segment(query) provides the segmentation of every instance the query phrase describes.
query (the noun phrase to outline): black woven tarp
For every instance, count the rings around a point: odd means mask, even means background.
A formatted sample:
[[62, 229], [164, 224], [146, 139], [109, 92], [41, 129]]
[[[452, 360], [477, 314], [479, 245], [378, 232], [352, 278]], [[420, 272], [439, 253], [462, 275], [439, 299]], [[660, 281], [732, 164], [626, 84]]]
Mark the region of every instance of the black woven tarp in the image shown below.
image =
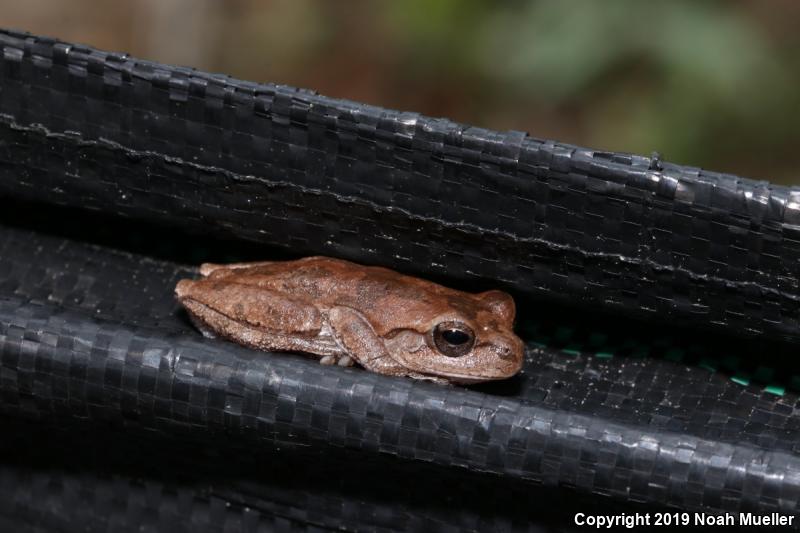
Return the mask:
[[[3, 196], [0, 251], [0, 406], [15, 437], [4, 441], [0, 488], [6, 498], [1, 517], [36, 530], [37, 486], [52, 487], [49, 522], [69, 531], [86, 522], [98, 529], [172, 528], [174, 513], [200, 528], [234, 520], [233, 530], [278, 527], [412, 528], [565, 527], [575, 510], [637, 509], [636, 503], [704, 511], [798, 511], [800, 476], [798, 400], [793, 394], [773, 395], [698, 368], [652, 359], [583, 357], [530, 343], [524, 375], [505, 383], [473, 388], [443, 387], [320, 365], [299, 356], [267, 356], [223, 342], [201, 339], [171, 297], [175, 280], [191, 274], [189, 260], [324, 253], [475, 287], [503, 287], [517, 295], [523, 321], [560, 310], [609, 330], [667, 331], [752, 358], [772, 357], [790, 368], [800, 335], [800, 191], [621, 154], [602, 153], [328, 98], [290, 88], [249, 83], [16, 33], [0, 33], [0, 192]], [[433, 502], [442, 490], [400, 488], [446, 484], [449, 505]], [[116, 487], [114, 512], [99, 502], [110, 482]], [[159, 503], [163, 491], [179, 493], [175, 512]], [[330, 460], [338, 462], [327, 485], [318, 478]], [[366, 481], [384, 471], [397, 486]], [[261, 469], [248, 470], [249, 455], [262, 457]], [[56, 434], [62, 447], [31, 436]], [[128, 438], [148, 451], [136, 458]], [[505, 508], [496, 494], [514, 494]], [[90, 510], [70, 504], [88, 497]], [[52, 204], [95, 211], [88, 215]], [[313, 474], [295, 475], [305, 464]]]

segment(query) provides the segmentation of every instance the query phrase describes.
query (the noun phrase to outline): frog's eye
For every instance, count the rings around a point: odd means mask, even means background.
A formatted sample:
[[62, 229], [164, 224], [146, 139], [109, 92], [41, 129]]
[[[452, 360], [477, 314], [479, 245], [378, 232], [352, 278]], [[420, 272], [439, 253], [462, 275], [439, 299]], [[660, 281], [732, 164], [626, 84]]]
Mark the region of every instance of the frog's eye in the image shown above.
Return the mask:
[[436, 325], [433, 330], [433, 338], [436, 348], [444, 355], [450, 357], [459, 357], [464, 355], [470, 351], [474, 344], [475, 339], [473, 331], [469, 327], [463, 323], [458, 321], [447, 321]]

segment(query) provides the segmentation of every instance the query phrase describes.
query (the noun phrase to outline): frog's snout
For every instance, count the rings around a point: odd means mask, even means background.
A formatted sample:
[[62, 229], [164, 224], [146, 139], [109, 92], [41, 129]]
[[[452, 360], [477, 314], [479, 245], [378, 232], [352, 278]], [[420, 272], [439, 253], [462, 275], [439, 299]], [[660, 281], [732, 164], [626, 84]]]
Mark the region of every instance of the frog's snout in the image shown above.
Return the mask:
[[499, 359], [510, 362], [515, 362], [521, 360], [524, 349], [523, 341], [514, 335], [502, 335], [504, 336], [494, 338], [493, 344], [495, 353]]
[[519, 372], [522, 368], [524, 360], [524, 345], [521, 339], [514, 335], [509, 336], [503, 336], [501, 340], [496, 341], [495, 348], [495, 352], [499, 365], [502, 369], [503, 374], [507, 377], [514, 375]]

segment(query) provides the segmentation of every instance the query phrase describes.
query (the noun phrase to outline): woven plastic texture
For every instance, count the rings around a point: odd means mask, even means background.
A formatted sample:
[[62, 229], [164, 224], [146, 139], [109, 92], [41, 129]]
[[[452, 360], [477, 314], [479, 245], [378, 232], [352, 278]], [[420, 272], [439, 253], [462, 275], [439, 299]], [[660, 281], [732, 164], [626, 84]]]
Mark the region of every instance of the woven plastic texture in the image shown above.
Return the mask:
[[[87, 431], [86, 425], [48, 428], [12, 419], [1, 419], [10, 436], [0, 441], [3, 457], [15, 456], [16, 464], [0, 463], [0, 528], [4, 519], [13, 526], [2, 531], [135, 531], [140, 532], [163, 531], [185, 532], [206, 531], [246, 532], [351, 530], [358, 531], [495, 531], [572, 532], [569, 513], [594, 508], [590, 499], [573, 496], [567, 499], [549, 489], [506, 482], [460, 470], [440, 468], [397, 460], [389, 462], [343, 450], [324, 451], [300, 446], [239, 448], [210, 440], [178, 440], [130, 430]], [[631, 508], [605, 505], [605, 511], [631, 512]], [[553, 516], [553, 507], [564, 511]]]
[[800, 419], [796, 414], [798, 398], [790, 394], [779, 396], [742, 386], [706, 370], [649, 359], [581, 357], [530, 345], [523, 374], [511, 382], [475, 388], [447, 387], [376, 375], [357, 369], [330, 368], [302, 356], [260, 354], [223, 341], [202, 339], [179, 311], [170, 292], [176, 280], [194, 273], [185, 267], [7, 226], [0, 236], [0, 411], [51, 427], [76, 418], [94, 426], [146, 431], [165, 438], [186, 434], [237, 443], [246, 451], [290, 444], [331, 451], [341, 448], [358, 452], [350, 461], [375, 461], [374, 457], [393, 458], [493, 474], [489, 484], [499, 489], [509, 483], [530, 483], [530, 491], [541, 485], [584, 494], [607, 500], [642, 502], [694, 510], [777, 510], [796, 513], [800, 494]]
[[[798, 242], [797, 191], [630, 156], [606, 154], [326, 98], [294, 89], [252, 84], [5, 31], [0, 79], [0, 408], [10, 438], [0, 440], [0, 521], [33, 531], [90, 527], [100, 531], [176, 529], [251, 531], [280, 529], [567, 530], [571, 513], [649, 508], [797, 513], [800, 499], [800, 403], [793, 392], [774, 394], [670, 357], [702, 344], [705, 351], [744, 360], [772, 358], [778, 374], [796, 372]], [[523, 375], [503, 383], [472, 387], [444, 387], [318, 364], [300, 356], [263, 354], [199, 336], [173, 301], [172, 288], [199, 260], [258, 259], [279, 254], [323, 253], [385, 265], [462, 285], [507, 287], [517, 295], [527, 352]], [[587, 338], [633, 337], [629, 345], [664, 358], [638, 358], [635, 353], [593, 357], [569, 343], [585, 334]], [[717, 330], [718, 336], [679, 328], [683, 322]], [[568, 317], [590, 331], [564, 335]], [[89, 207], [89, 215], [51, 205]]]
[[520, 132], [501, 133], [326, 97], [289, 87], [250, 83], [13, 32], [2, 32], [0, 71], [0, 191], [13, 196], [86, 207], [284, 246], [298, 253], [321, 253], [452, 279], [500, 283], [517, 292], [686, 323], [718, 326], [736, 334], [747, 332], [800, 340], [800, 191], [635, 156], [594, 151], [532, 138]]

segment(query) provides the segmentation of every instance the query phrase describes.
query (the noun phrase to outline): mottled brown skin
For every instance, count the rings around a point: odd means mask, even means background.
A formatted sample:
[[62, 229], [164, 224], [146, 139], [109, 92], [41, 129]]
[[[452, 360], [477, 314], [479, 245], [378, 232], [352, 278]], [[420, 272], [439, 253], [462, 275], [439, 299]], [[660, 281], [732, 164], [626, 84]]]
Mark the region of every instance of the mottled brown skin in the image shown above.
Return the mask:
[[[295, 261], [248, 263], [224, 265], [203, 264], [200, 270], [202, 277], [197, 280], [181, 280], [176, 287], [176, 295], [200, 330], [209, 335], [217, 334], [247, 346], [263, 350], [288, 350], [318, 355], [324, 364], [352, 365], [354, 361], [373, 372], [443, 382], [470, 383], [508, 378], [520, 371], [523, 359], [523, 343], [513, 332], [515, 309], [513, 299], [501, 290], [472, 294], [454, 290], [422, 279], [406, 276], [385, 268], [363, 266], [342, 260], [323, 257], [309, 257]], [[461, 342], [470, 335], [475, 340]]]

